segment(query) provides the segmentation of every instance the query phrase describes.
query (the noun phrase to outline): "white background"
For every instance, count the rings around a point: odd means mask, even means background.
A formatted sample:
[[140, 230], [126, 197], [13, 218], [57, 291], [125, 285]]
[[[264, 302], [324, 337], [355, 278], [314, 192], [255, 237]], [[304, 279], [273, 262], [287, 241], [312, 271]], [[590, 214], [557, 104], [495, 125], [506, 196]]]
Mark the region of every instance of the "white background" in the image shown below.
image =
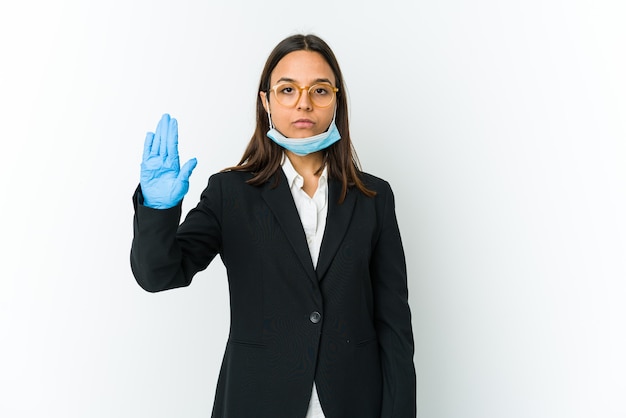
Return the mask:
[[132, 232], [131, 196], [137, 183], [144, 135], [166, 111], [179, 119], [181, 159], [199, 158], [183, 210], [193, 207], [210, 174], [237, 162], [253, 131], [256, 88], [265, 59], [276, 43], [295, 32], [316, 33], [328, 41], [340, 60], [349, 90], [353, 138], [364, 169], [390, 181], [396, 195], [397, 211], [407, 255], [415, 337], [419, 418], [483, 418], [626, 417], [626, 3], [620, 0], [447, 0], [406, 2], [178, 1], [55, 1], [4, 2], [0, 9], [1, 212], [0, 291], [0, 417], [207, 417], [210, 411], [228, 328], [228, 291], [223, 267], [218, 259], [187, 288], [156, 294], [145, 293], [133, 280], [128, 261]]

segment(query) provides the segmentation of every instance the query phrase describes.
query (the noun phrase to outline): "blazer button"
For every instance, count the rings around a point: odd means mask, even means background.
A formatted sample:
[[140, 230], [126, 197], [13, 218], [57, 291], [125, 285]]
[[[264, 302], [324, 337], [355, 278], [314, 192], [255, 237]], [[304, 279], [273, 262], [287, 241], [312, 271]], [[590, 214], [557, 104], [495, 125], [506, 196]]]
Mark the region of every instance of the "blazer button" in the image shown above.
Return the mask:
[[315, 311], [310, 314], [310, 321], [315, 324], [319, 323], [321, 319], [321, 315], [319, 312]]

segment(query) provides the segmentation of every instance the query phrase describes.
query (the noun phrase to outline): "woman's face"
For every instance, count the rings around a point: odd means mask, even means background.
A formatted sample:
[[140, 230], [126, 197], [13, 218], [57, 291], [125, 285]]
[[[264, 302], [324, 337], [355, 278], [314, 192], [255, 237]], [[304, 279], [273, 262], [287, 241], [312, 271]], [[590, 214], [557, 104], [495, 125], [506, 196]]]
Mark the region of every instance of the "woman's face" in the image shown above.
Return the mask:
[[[273, 126], [285, 136], [291, 138], [304, 138], [322, 133], [327, 130], [333, 118], [336, 104], [336, 97], [329, 106], [323, 107], [316, 106], [307, 92], [308, 87], [318, 84], [330, 85], [334, 87], [336, 82], [332, 69], [320, 53], [300, 50], [292, 52], [284, 56], [278, 63], [271, 74], [270, 83], [271, 87], [284, 82], [289, 82], [300, 88], [305, 87], [295, 105], [285, 106], [278, 101], [274, 91], [260, 92], [261, 100], [266, 111], [270, 112]], [[299, 92], [295, 91], [296, 97]]]

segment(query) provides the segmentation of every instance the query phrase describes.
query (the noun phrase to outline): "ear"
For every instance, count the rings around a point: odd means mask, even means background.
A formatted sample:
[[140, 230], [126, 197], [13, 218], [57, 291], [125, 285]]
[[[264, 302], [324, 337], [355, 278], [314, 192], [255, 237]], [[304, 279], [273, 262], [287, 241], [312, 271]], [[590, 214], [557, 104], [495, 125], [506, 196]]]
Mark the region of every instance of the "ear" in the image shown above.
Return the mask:
[[266, 92], [260, 91], [259, 94], [262, 104], [265, 110], [268, 114], [270, 113], [269, 109], [269, 105], [267, 100], [267, 96]]

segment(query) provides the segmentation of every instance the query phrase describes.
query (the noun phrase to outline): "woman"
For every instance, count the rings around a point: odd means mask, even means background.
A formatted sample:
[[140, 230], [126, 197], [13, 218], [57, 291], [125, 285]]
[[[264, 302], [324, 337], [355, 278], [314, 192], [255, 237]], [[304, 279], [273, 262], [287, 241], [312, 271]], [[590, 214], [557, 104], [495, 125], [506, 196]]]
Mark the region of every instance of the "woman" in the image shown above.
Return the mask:
[[232, 323], [216, 391], [213, 417], [414, 417], [416, 388], [413, 360], [413, 343], [404, 254], [395, 215], [393, 195], [387, 182], [360, 171], [350, 140], [346, 96], [341, 72], [334, 54], [324, 41], [313, 35], [295, 35], [280, 42], [268, 58], [260, 80], [255, 131], [239, 164], [211, 177], [199, 203], [179, 226], [181, 204], [195, 160], [179, 168], [176, 120], [164, 115], [155, 132], [146, 136], [140, 185], [134, 196], [135, 212], [131, 264], [136, 280], [145, 290], [154, 292], [186, 285], [219, 254], [228, 272]]

